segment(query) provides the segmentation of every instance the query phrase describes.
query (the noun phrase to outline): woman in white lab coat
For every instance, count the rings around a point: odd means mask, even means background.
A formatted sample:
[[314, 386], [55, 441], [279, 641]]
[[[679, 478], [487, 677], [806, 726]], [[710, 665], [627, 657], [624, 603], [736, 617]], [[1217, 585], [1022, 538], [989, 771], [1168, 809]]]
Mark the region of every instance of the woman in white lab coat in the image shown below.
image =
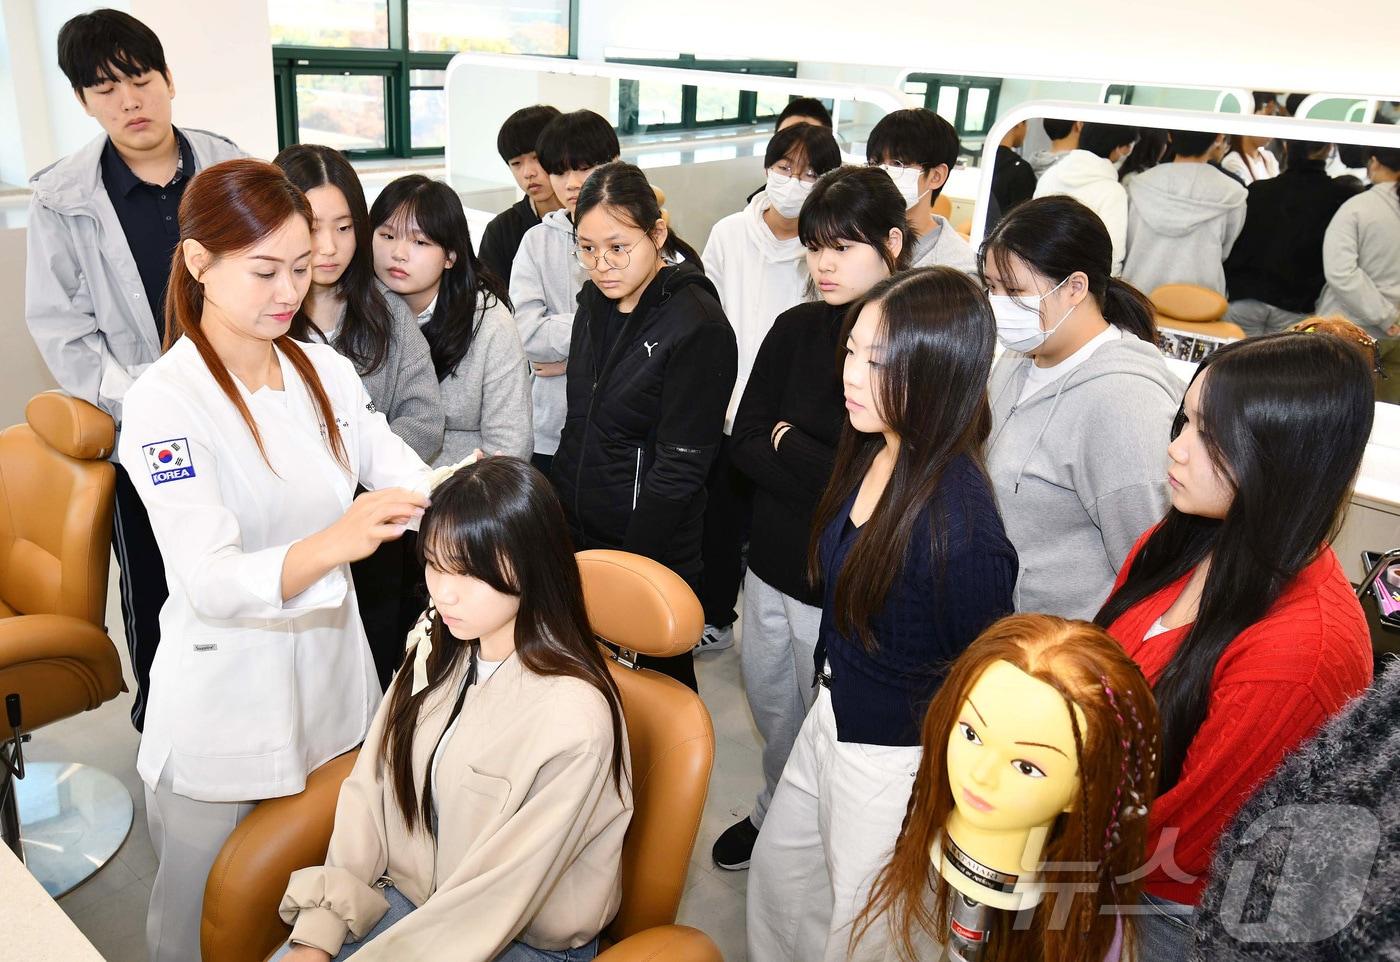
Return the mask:
[[[311, 210], [304, 196], [272, 165], [245, 159], [214, 165], [192, 180], [181, 203], [181, 242], [169, 283], [166, 353], [141, 376], [126, 397], [120, 452], [150, 516], [172, 591], [159, 619], [165, 644], [153, 664], [146, 725], [137, 758], [153, 846], [159, 859], [146, 928], [152, 962], [197, 961], [204, 879], [225, 838], [257, 800], [301, 792], [308, 772], [362, 741], [381, 694], [356, 606], [348, 565], [402, 534], [427, 505], [428, 468], [375, 411], [353, 366], [328, 346], [296, 344], [286, 333], [310, 282]], [[354, 499], [357, 482], [371, 491]]]

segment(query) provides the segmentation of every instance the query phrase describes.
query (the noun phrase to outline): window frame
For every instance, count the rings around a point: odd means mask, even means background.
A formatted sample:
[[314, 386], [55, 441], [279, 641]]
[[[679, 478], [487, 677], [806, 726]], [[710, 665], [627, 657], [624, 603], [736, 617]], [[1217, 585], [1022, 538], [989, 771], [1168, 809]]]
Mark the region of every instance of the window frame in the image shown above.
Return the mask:
[[[739, 90], [738, 113], [736, 117], [701, 121], [697, 119], [699, 85], [681, 85], [681, 120], [676, 123], [640, 125], [640, 80], [619, 80], [617, 131], [622, 136], [655, 133], [668, 133], [755, 125], [777, 119], [777, 114], [758, 115], [757, 111], [758, 97], [756, 90]], [[747, 73], [755, 76], [797, 78], [797, 61], [765, 60], [699, 60], [692, 54], [681, 54], [674, 59], [608, 58], [608, 62], [637, 65], [731, 73]]]
[[[952, 75], [919, 72], [906, 75], [905, 84], [925, 83], [924, 106], [937, 113], [940, 88], [958, 89], [958, 104], [954, 118], [949, 118], [956, 130], [960, 140], [979, 140], [985, 138], [996, 122], [1000, 90], [1004, 78], [990, 76]], [[967, 128], [967, 110], [970, 91], [975, 88], [988, 90], [988, 99], [985, 109], [983, 126], [974, 130]]]
[[[310, 74], [387, 75], [385, 110], [386, 147], [382, 149], [352, 149], [344, 151], [352, 160], [405, 159], [445, 155], [445, 147], [412, 147], [411, 91], [446, 89], [440, 86], [411, 84], [412, 70], [445, 70], [456, 52], [415, 51], [408, 48], [409, 0], [382, 0], [388, 11], [388, 48], [329, 47], [273, 44], [272, 51], [279, 150], [299, 142], [299, 109], [296, 100], [296, 77]], [[568, 52], [558, 57], [577, 59], [579, 0], [569, 0]]]

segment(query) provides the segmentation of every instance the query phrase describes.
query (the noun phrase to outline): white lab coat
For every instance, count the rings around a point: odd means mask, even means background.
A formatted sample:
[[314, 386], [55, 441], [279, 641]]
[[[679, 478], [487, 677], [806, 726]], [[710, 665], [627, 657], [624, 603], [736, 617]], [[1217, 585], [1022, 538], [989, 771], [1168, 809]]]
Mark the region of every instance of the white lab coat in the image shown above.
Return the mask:
[[401, 486], [427, 493], [429, 469], [375, 411], [351, 363], [326, 345], [304, 344], [334, 410], [352, 469], [341, 468], [328, 449], [313, 398], [288, 359], [278, 350], [285, 390], [250, 392], [234, 381], [257, 422], [271, 466], [262, 458], [252, 434], [187, 337], [181, 339], [137, 380], [126, 396], [119, 454], [146, 506], [164, 562], [170, 594], [160, 616], [161, 642], [152, 667], [148, 710], [136, 765], [143, 782], [154, 789], [166, 763], [172, 765], [174, 792], [201, 801], [255, 800], [299, 793], [309, 771], [362, 741], [381, 695], [359, 614], [348, 564], [332, 570], [300, 594], [284, 602], [280, 586], [284, 557], [292, 544], [334, 523], [351, 504], [358, 483], [370, 489]]

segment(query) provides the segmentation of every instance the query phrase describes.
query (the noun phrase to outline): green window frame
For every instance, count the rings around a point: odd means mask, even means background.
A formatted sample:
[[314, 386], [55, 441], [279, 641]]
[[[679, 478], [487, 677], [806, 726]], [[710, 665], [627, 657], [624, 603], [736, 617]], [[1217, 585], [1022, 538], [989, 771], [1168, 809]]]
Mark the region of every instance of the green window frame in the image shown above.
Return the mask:
[[[995, 122], [1002, 80], [994, 77], [924, 73], [912, 73], [906, 79], [906, 92], [911, 84], [925, 84], [924, 106], [939, 113], [952, 123], [960, 138], [984, 138]], [[974, 91], [986, 91], [986, 101], [981, 124], [975, 125], [969, 123], [969, 99]], [[957, 104], [954, 117], [948, 117], [938, 109], [943, 89], [957, 90]]]
[[[681, 116], [678, 122], [646, 125], [640, 124], [640, 104], [641, 82], [636, 80], [620, 80], [619, 85], [617, 129], [620, 135], [697, 130], [720, 127], [751, 126], [774, 120], [775, 113], [758, 114], [758, 92], [749, 90], [738, 91], [737, 116], [708, 120], [698, 120], [699, 87], [695, 85], [681, 85]], [[681, 54], [677, 59], [649, 59], [609, 58], [611, 62], [637, 65], [749, 74], [760, 76], [795, 78], [797, 74], [797, 63], [792, 61], [740, 60], [701, 60], [690, 54]]]
[[[443, 90], [441, 86], [411, 82], [415, 71], [445, 71], [455, 53], [410, 50], [408, 44], [409, 0], [385, 0], [388, 16], [388, 48], [341, 48], [274, 44], [272, 49], [279, 149], [299, 142], [300, 118], [297, 96], [297, 77], [313, 75], [378, 76], [385, 77], [385, 147], [370, 149], [348, 149], [344, 152], [354, 159], [409, 158], [444, 155], [444, 146], [414, 147], [412, 143], [412, 119], [410, 102], [413, 92]], [[568, 58], [577, 57], [578, 0], [570, 0]]]

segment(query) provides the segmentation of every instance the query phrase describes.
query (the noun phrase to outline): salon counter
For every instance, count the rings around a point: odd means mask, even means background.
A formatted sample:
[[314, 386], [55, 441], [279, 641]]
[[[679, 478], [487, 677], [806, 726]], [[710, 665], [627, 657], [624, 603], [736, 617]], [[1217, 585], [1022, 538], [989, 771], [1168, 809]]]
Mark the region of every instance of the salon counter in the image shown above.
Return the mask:
[[0, 843], [0, 900], [4, 901], [0, 914], [0, 962], [102, 962], [101, 956], [8, 848]]

